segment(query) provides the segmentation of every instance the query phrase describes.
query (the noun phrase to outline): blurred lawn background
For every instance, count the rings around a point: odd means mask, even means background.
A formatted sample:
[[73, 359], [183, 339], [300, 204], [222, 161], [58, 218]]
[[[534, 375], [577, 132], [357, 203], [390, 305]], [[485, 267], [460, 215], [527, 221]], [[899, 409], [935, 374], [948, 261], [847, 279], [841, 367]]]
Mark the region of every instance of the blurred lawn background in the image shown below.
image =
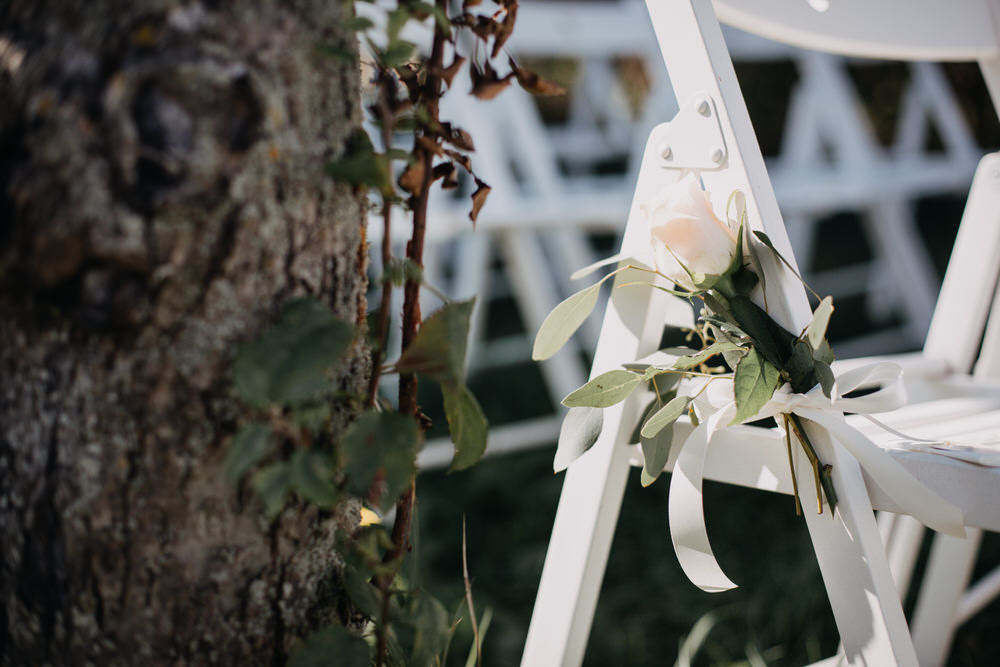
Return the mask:
[[[705, 594], [690, 584], [679, 569], [667, 532], [666, 477], [643, 490], [636, 469], [629, 480], [584, 665], [674, 665], [681, 644], [697, 622], [715, 623], [693, 661], [694, 665], [801, 665], [835, 653], [838, 637], [805, 527], [788, 497], [706, 482], [705, 511], [710, 535], [720, 563], [741, 588], [721, 594]], [[419, 476], [414, 579], [456, 609], [462, 604], [462, 520], [467, 521], [469, 566], [477, 611], [492, 610], [492, 620], [484, 640], [484, 665], [500, 667], [519, 664], [563, 478], [552, 473], [553, 446], [488, 459], [465, 473], [425, 472]], [[471, 374], [470, 384], [494, 425], [552, 413], [553, 409], [536, 366], [527, 358], [522, 362]], [[791, 62], [738, 66], [737, 71], [765, 156], [778, 153], [785, 105], [796, 74]], [[866, 102], [878, 137], [886, 142], [891, 138], [906, 69], [900, 66], [860, 62], [850, 70]], [[845, 210], [822, 221], [808, 266], [823, 268], [867, 261], [871, 253], [857, 214]], [[918, 225], [940, 273], [944, 270], [964, 204], [964, 192], [951, 196], [920, 199], [915, 207]], [[959, 666], [1000, 665], [1000, 603], [996, 602], [958, 631], [948, 665]], [[950, 64], [946, 73], [982, 146], [1000, 146], [1000, 130], [976, 67]], [[830, 331], [834, 342], [872, 330], [864, 297], [838, 301]], [[488, 336], [503, 336], [525, 331], [512, 300], [481, 295], [491, 326]], [[989, 533], [984, 540], [976, 574], [1000, 562], [1000, 537]], [[464, 665], [472, 631], [465, 623], [458, 630], [449, 665]], [[571, 87], [574, 67], [561, 61], [531, 64]], [[424, 394], [423, 409], [439, 424], [444, 423], [439, 396]], [[552, 122], [559, 122], [559, 100], [544, 99], [543, 110]], [[615, 251], [616, 240], [596, 237], [593, 243], [608, 253]], [[924, 552], [918, 564], [917, 578], [927, 556]]]

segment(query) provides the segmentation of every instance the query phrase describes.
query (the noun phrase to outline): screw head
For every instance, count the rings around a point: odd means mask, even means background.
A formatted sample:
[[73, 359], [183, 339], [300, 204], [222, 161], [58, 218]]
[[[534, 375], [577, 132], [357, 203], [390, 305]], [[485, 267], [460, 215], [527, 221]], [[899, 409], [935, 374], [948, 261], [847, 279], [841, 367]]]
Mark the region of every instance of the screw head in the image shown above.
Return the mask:
[[672, 160], [673, 155], [671, 147], [665, 144], [660, 147], [660, 153], [661, 157], [665, 160]]
[[698, 104], [697, 109], [698, 113], [704, 116], [710, 116], [711, 112], [711, 109], [708, 101], [703, 99]]
[[711, 155], [711, 160], [716, 164], [721, 164], [723, 160], [724, 156], [723, 149], [716, 147], [713, 151]]

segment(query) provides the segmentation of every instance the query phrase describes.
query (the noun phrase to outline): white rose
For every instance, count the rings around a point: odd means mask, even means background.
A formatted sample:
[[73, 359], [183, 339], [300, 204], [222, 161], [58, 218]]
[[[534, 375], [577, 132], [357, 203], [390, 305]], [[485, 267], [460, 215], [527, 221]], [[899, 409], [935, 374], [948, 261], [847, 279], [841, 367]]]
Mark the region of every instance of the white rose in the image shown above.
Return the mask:
[[641, 204], [640, 209], [650, 224], [650, 240], [655, 256], [656, 269], [685, 289], [699, 291], [689, 274], [703, 274], [706, 278], [722, 276], [728, 272], [737, 254], [738, 242], [733, 230], [713, 212], [709, 198], [709, 193], [701, 189], [699, 180], [691, 173]]

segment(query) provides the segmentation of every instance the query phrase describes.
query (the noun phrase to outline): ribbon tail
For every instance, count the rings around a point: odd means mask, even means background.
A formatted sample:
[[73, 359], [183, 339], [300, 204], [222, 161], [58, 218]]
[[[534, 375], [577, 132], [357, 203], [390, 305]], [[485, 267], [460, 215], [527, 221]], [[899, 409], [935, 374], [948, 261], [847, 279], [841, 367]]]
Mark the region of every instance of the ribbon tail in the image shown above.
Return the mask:
[[669, 489], [668, 510], [670, 533], [676, 555], [684, 572], [691, 582], [706, 592], [721, 592], [737, 586], [724, 574], [715, 557], [710, 544], [705, 525], [702, 492], [704, 467], [711, 431], [708, 422], [702, 422], [690, 435], [682, 445], [674, 466]]
[[862, 467], [899, 506], [926, 525], [937, 531], [958, 537], [965, 538], [964, 521], [961, 510], [932, 491], [877, 445], [844, 421], [842, 417], [819, 410], [801, 407], [794, 410], [800, 416], [818, 424], [831, 433], [857, 460]]

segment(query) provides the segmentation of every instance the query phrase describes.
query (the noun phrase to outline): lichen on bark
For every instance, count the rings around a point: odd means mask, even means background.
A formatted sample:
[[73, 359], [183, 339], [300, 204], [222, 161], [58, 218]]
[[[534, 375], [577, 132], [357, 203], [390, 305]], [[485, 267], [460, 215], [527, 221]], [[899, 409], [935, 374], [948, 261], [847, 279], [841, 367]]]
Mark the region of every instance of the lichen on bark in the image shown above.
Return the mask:
[[[300, 506], [290, 507], [272, 525], [264, 522], [250, 489], [228, 487], [220, 471], [227, 444], [241, 416], [228, 371], [238, 342], [257, 334], [289, 299], [308, 293], [325, 301], [339, 317], [361, 324], [365, 309], [364, 201], [356, 194], [323, 178], [323, 163], [342, 152], [344, 139], [359, 122], [357, 66], [325, 60], [315, 47], [323, 41], [356, 48], [339, 26], [351, 10], [348, 2], [258, 0], [238, 3], [108, 0], [51, 3], [11, 0], [0, 8], [0, 260], [0, 664], [282, 664], [294, 638], [347, 613], [339, 590], [336, 528], [356, 520], [348, 510], [333, 516]], [[362, 392], [369, 370], [359, 345], [336, 372], [342, 390]], [[340, 405], [332, 429], [343, 429], [352, 412]]]

